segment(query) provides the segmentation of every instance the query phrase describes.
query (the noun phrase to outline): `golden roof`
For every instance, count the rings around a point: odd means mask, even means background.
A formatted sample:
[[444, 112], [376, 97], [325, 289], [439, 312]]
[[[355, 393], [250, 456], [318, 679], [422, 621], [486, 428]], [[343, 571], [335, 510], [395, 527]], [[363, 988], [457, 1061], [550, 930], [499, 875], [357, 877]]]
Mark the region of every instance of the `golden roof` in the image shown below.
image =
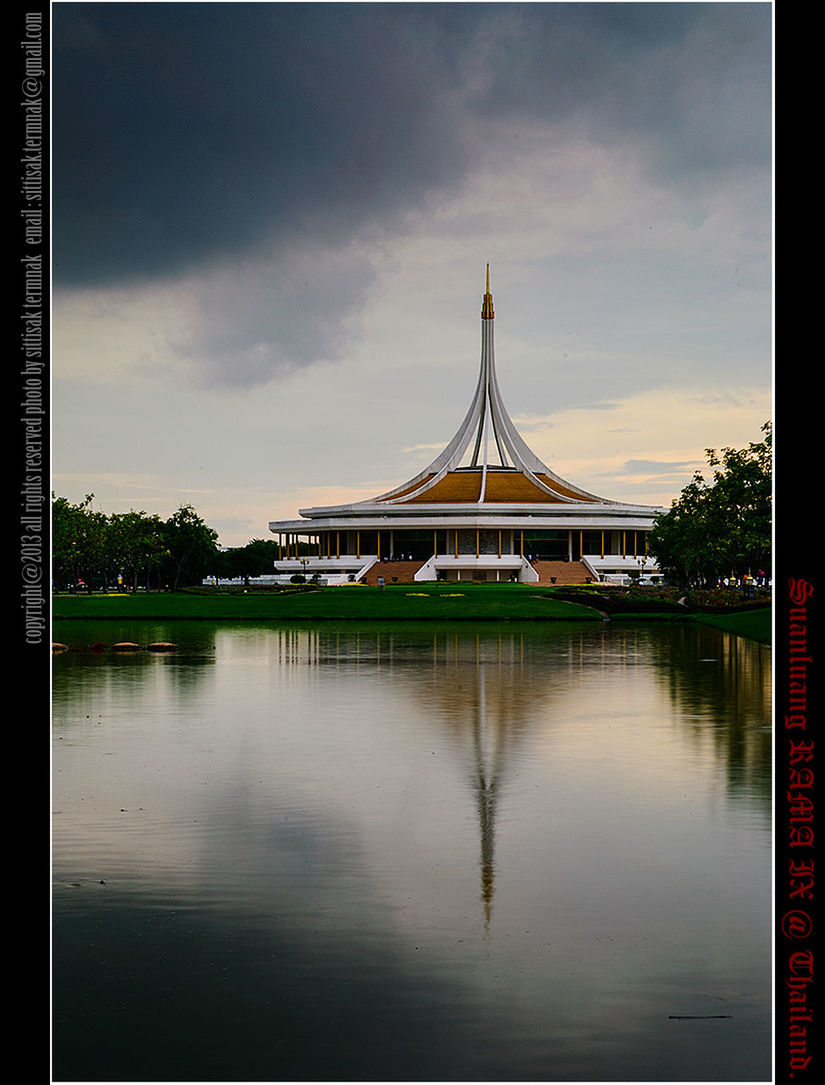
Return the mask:
[[[586, 497], [542, 474], [537, 475], [538, 480], [557, 492], [550, 493], [534, 484], [528, 476], [515, 469], [487, 471], [483, 502], [498, 504], [564, 503], [568, 500], [580, 500], [595, 501], [594, 497]], [[483, 476], [482, 468], [472, 468], [449, 472], [431, 485], [426, 484], [436, 476], [431, 475], [412, 486], [394, 495], [393, 504], [442, 504], [479, 503]], [[405, 499], [405, 494], [412, 495]]]

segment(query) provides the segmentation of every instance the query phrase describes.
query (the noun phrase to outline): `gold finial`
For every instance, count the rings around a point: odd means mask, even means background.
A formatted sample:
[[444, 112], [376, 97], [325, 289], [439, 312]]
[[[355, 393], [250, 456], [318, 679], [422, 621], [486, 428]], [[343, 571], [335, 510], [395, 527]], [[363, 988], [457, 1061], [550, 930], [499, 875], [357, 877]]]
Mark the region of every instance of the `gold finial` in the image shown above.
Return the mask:
[[492, 296], [490, 292], [489, 269], [489, 264], [488, 262], [486, 273], [486, 292], [484, 296], [481, 315], [483, 319], [494, 319], [494, 314]]

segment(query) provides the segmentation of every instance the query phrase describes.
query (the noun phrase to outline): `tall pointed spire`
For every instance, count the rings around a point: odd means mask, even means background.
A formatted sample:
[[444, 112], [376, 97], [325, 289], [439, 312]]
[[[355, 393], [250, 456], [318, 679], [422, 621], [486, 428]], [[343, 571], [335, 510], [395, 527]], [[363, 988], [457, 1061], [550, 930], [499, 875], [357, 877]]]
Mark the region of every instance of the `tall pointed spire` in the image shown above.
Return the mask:
[[[455, 436], [431, 464], [407, 483], [375, 499], [387, 503], [420, 501], [426, 503], [426, 496], [448, 473], [467, 470], [480, 472], [480, 478], [474, 501], [479, 505], [488, 500], [488, 469], [511, 472], [525, 476], [538, 499], [563, 503], [602, 500], [556, 476], [524, 442], [507, 412], [498, 386], [495, 369], [494, 313], [488, 262], [486, 272], [486, 287], [481, 310], [481, 359], [479, 376], [472, 402]], [[469, 451], [469, 461], [464, 459]]]

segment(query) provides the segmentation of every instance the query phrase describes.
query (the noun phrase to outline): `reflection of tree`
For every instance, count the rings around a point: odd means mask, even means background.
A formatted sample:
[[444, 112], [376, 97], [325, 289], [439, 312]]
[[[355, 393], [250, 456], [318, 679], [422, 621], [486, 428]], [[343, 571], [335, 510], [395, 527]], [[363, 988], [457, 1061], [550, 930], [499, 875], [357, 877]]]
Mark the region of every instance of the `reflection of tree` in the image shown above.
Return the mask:
[[[197, 700], [208, 694], [210, 681], [214, 680], [214, 667], [219, 650], [217, 646], [223, 629], [218, 623], [181, 621], [173, 623], [145, 621], [122, 622], [67, 621], [53, 623], [54, 638], [68, 644], [71, 650], [55, 658], [53, 669], [53, 703], [82, 703], [84, 699], [107, 704], [110, 698], [128, 699], [137, 703], [146, 696], [146, 686], [154, 686], [159, 705], [168, 694], [173, 703], [197, 704]], [[178, 649], [172, 653], [158, 653], [144, 650], [126, 653], [111, 651], [111, 645], [122, 641], [137, 643], [142, 649], [154, 642], [174, 642]]]
[[728, 794], [733, 798], [758, 795], [766, 813], [770, 814], [772, 741], [771, 727], [771, 689], [772, 669], [770, 648], [723, 631], [697, 625], [683, 626], [675, 625], [665, 635], [639, 630], [649, 647], [650, 656], [670, 697], [675, 716], [679, 717], [684, 730], [698, 740], [711, 740], [718, 761], [725, 767]]

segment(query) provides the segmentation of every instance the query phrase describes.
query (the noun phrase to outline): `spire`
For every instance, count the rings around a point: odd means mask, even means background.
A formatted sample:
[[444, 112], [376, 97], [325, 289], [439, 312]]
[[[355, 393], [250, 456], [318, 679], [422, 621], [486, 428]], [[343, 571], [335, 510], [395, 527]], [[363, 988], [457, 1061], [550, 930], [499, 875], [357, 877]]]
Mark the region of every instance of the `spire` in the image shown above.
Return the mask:
[[481, 313], [482, 319], [494, 319], [494, 313], [492, 295], [490, 292], [490, 279], [489, 264], [488, 262], [486, 273], [486, 291], [484, 295], [482, 309]]
[[[480, 505], [485, 499], [489, 467], [522, 473], [541, 492], [555, 501], [602, 500], [566, 482], [550, 470], [527, 445], [518, 432], [504, 405], [495, 372], [494, 321], [493, 301], [489, 286], [489, 264], [487, 264], [487, 279], [481, 314], [481, 356], [479, 376], [471, 404], [456, 434], [436, 459], [413, 479], [375, 499], [390, 503], [411, 501], [434, 487], [447, 473], [462, 469], [465, 453], [469, 453], [469, 469], [481, 470], [481, 480], [477, 500]], [[488, 452], [497, 455], [498, 464], [488, 459]]]

